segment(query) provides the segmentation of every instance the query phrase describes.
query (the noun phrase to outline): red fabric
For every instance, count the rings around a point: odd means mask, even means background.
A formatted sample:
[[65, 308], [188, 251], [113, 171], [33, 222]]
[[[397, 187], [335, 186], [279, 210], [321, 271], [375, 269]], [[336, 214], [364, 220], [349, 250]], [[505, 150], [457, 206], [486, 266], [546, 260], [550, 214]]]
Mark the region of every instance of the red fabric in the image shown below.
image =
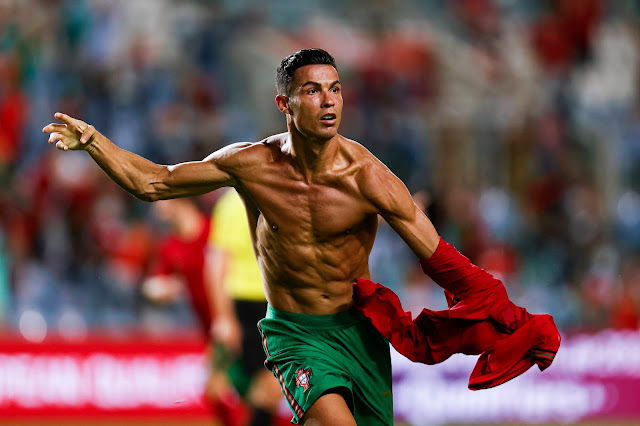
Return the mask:
[[516, 330], [510, 335], [499, 340], [499, 344], [491, 350], [483, 352], [479, 358], [469, 380], [469, 389], [476, 390], [494, 387], [514, 378], [528, 370], [532, 365], [537, 364], [541, 372], [550, 366], [560, 345], [560, 336], [551, 315], [532, 315], [532, 319]]
[[410, 312], [404, 311], [396, 294], [382, 285], [358, 278], [354, 286], [354, 305], [394, 347], [397, 351], [413, 361], [428, 364], [440, 363], [455, 353], [471, 355], [481, 354], [469, 380], [469, 388], [475, 390], [497, 386], [521, 374], [536, 363], [542, 371], [551, 364], [560, 344], [560, 336], [551, 316], [547, 315], [531, 315], [524, 309], [513, 304], [509, 299], [502, 283], [470, 262], [449, 244], [441, 240], [437, 250], [431, 258], [421, 260], [422, 268], [444, 289], [450, 309], [439, 311], [425, 309], [413, 320]]
[[184, 240], [175, 235], [169, 236], [161, 245], [159, 255], [156, 262], [151, 267], [151, 275], [177, 275], [183, 278], [188, 288], [191, 302], [205, 336], [209, 337], [209, 329], [211, 324], [212, 314], [209, 307], [204, 278], [205, 254], [210, 227], [210, 222], [208, 217], [197, 238], [192, 240]]
[[12, 164], [19, 156], [23, 139], [21, 135], [27, 114], [28, 108], [28, 103], [24, 95], [19, 90], [11, 90], [4, 96], [0, 96], [0, 164]]
[[441, 239], [436, 250], [430, 258], [420, 260], [423, 271], [445, 290], [445, 294], [450, 310], [442, 311], [448, 318], [471, 319], [476, 319], [480, 320], [490, 318], [509, 331], [514, 331], [530, 319], [530, 314], [523, 308], [517, 306], [509, 300], [503, 283], [479, 267], [471, 263], [468, 258], [459, 253], [452, 245]]
[[251, 414], [250, 409], [242, 399], [234, 393], [229, 392], [220, 399], [212, 401], [212, 410], [215, 418], [224, 426], [248, 426]]

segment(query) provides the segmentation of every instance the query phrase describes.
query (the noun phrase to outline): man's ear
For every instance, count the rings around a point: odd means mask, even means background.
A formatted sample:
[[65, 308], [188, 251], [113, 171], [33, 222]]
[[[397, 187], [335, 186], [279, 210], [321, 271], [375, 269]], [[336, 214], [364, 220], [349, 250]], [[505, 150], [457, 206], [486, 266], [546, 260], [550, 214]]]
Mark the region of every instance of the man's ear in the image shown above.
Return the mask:
[[288, 115], [292, 114], [291, 113], [289, 106], [289, 101], [288, 99], [285, 95], [279, 94], [275, 97], [275, 102], [279, 110], [284, 113]]

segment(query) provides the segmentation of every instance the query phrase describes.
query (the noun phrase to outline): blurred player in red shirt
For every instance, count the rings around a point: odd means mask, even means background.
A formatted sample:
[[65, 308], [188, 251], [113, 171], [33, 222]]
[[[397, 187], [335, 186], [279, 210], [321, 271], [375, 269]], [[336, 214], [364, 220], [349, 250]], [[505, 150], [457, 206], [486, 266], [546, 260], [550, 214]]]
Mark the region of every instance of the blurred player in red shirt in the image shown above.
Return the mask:
[[[152, 264], [148, 278], [143, 282], [142, 289], [144, 295], [155, 303], [166, 304], [175, 302], [186, 289], [204, 339], [209, 340], [212, 319], [213, 295], [208, 292], [205, 277], [205, 263], [210, 227], [210, 220], [191, 199], [172, 199], [153, 204], [153, 211], [156, 216], [171, 227], [172, 231], [162, 242]], [[247, 420], [248, 412], [237, 395], [229, 385], [226, 391], [220, 391], [220, 383], [215, 383], [215, 394], [208, 391], [212, 385], [211, 377], [208, 381], [206, 393], [212, 403], [214, 413], [225, 426], [243, 425]]]

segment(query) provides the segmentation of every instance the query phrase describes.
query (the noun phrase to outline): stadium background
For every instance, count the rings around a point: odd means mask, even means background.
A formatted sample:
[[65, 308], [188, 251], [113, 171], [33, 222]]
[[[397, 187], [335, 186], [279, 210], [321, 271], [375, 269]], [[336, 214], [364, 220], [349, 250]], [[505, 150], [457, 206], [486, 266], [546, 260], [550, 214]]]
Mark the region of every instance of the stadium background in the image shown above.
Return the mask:
[[[206, 424], [207, 413], [196, 392], [206, 369], [187, 301], [160, 308], [145, 301], [139, 290], [155, 245], [166, 230], [151, 216], [149, 205], [135, 200], [107, 179], [85, 154], [63, 154], [48, 146], [40, 130], [60, 110], [89, 122], [121, 146], [162, 164], [197, 159], [232, 141], [254, 141], [285, 128], [284, 118], [273, 105], [275, 69], [282, 57], [303, 47], [323, 47], [336, 57], [344, 88], [345, 110], [341, 133], [364, 144], [397, 174], [424, 205], [440, 233], [476, 263], [503, 279], [513, 300], [534, 312], [551, 312], [565, 339], [555, 364], [544, 374], [535, 371], [496, 389], [472, 393], [465, 388], [474, 358], [458, 357], [438, 367], [413, 366], [395, 357], [395, 408], [399, 422], [415, 424], [526, 422], [599, 423], [640, 421], [640, 333], [640, 73], [640, 3], [630, 0], [420, 0], [330, 1], [0, 0], [0, 420], [10, 425], [19, 420], [36, 424], [106, 422]], [[445, 306], [441, 290], [420, 273], [416, 260], [383, 223], [372, 254], [372, 278], [398, 291], [408, 310]], [[204, 212], [215, 204], [215, 192], [198, 200]]]

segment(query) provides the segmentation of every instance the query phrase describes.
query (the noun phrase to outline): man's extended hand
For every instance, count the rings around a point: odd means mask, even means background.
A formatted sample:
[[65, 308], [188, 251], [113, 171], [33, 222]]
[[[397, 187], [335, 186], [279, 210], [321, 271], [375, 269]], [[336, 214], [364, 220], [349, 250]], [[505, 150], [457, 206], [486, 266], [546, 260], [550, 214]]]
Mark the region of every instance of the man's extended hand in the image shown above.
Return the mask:
[[65, 151], [70, 150], [78, 150], [87, 149], [93, 140], [96, 133], [95, 128], [91, 125], [62, 113], [57, 112], [54, 117], [65, 124], [55, 123], [51, 123], [43, 128], [43, 133], [50, 133], [48, 143], [55, 143], [56, 148]]

